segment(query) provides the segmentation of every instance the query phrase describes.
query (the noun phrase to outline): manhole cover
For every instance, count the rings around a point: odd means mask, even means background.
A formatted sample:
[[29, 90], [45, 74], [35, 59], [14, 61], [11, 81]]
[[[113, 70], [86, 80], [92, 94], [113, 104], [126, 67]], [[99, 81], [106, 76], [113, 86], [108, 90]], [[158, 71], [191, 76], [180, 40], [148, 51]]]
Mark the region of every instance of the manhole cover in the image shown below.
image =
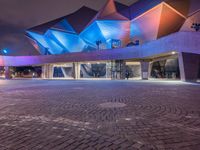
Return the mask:
[[121, 108], [126, 106], [126, 104], [124, 103], [110, 102], [106, 102], [108, 103], [103, 103], [99, 105], [100, 107], [105, 108]]

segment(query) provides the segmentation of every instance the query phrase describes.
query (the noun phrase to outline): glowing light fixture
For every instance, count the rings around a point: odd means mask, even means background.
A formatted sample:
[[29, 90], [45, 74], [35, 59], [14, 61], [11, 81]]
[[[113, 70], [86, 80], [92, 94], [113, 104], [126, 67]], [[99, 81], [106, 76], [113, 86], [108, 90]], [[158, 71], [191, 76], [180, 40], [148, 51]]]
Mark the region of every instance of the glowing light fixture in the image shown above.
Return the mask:
[[2, 50], [3, 54], [7, 54], [8, 52], [8, 50], [6, 49], [4, 49]]
[[172, 55], [175, 55], [177, 53], [174, 51], [173, 50]]

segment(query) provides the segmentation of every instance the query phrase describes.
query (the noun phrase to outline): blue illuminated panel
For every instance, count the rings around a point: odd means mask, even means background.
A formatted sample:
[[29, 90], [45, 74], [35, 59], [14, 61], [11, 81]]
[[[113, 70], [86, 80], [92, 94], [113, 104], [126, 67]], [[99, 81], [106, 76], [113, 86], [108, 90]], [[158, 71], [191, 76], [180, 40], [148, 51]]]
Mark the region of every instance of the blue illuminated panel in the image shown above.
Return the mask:
[[65, 20], [63, 20], [55, 25], [55, 26], [52, 27], [52, 29], [55, 29], [63, 31], [70, 33], [75, 33], [73, 34], [77, 33], [75, 31], [69, 23], [64, 19]]
[[80, 36], [76, 34], [72, 34], [64, 32], [53, 30], [49, 30], [50, 33], [51, 31], [51, 38], [55, 41], [57, 40], [67, 51], [71, 53], [74, 52], [80, 52], [86, 47], [86, 43], [79, 37]]
[[[128, 21], [106, 20], [99, 20], [94, 22], [79, 34], [76, 34], [72, 27], [69, 24], [66, 20], [62, 20], [62, 21], [52, 27], [43, 35], [36, 33], [32, 32], [28, 32], [30, 36], [36, 40], [40, 45], [39, 44], [41, 52], [41, 53], [45, 53], [46, 49], [48, 49], [51, 54], [61, 54], [65, 53], [84, 52], [88, 52], [93, 51], [99, 49], [105, 49], [116, 48], [120, 47], [125, 43], [129, 40], [130, 34], [130, 22]], [[40, 47], [42, 46], [43, 48]]]
[[106, 43], [106, 40], [103, 35], [96, 22], [94, 22], [94, 23], [84, 30], [80, 35], [81, 38], [88, 44], [92, 47], [97, 47], [96, 42], [97, 41], [101, 41], [102, 43]]
[[50, 54], [62, 54], [64, 50], [63, 48], [59, 46], [56, 42], [51, 39], [46, 37], [43, 35], [36, 33], [27, 31], [29, 32], [27, 33], [39, 43], [39, 46], [42, 46], [43, 48], [48, 50]]
[[134, 35], [141, 36], [142, 32], [141, 34], [141, 30], [139, 24], [135, 23], [132, 22], [131, 25], [131, 36], [136, 36]]
[[113, 40], [113, 39], [117, 40], [126, 39], [128, 35], [129, 37], [130, 31], [130, 23], [127, 21], [113, 21], [105, 20], [107, 21], [101, 20], [103, 21], [96, 21], [103, 35], [107, 41], [109, 40]]

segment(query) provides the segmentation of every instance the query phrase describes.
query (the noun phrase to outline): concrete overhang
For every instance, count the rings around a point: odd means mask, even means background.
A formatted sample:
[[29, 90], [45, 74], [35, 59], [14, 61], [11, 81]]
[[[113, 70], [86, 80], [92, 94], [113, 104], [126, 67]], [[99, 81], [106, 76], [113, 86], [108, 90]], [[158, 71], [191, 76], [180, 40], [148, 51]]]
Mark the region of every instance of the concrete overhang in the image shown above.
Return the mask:
[[0, 66], [26, 66], [37, 65], [57, 63], [77, 62], [98, 61], [121, 60], [137, 60], [152, 59], [159, 56], [169, 54], [173, 52], [179, 53], [184, 52], [199, 54], [200, 54], [200, 36], [199, 32], [178, 32], [173, 34], [172, 34], [154, 41], [149, 42], [139, 46], [130, 47], [115, 49], [106, 50], [102, 50], [91, 52], [86, 52], [66, 54], [62, 55], [32, 56], [0, 56]]

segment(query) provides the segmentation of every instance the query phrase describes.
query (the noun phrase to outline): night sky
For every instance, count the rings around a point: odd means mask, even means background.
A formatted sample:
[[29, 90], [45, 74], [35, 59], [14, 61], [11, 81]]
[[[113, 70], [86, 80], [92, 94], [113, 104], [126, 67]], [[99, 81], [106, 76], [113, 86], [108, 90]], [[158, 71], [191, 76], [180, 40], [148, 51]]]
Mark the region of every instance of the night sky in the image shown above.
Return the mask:
[[[8, 49], [8, 55], [28, 55], [39, 54], [33, 47], [24, 35], [25, 34], [25, 30], [29, 28], [60, 17], [68, 14], [73, 12], [77, 10], [84, 5], [94, 9], [98, 10], [105, 4], [106, 0], [0, 0], [0, 49]], [[128, 5], [138, 0], [118, 0], [118, 1]]]

